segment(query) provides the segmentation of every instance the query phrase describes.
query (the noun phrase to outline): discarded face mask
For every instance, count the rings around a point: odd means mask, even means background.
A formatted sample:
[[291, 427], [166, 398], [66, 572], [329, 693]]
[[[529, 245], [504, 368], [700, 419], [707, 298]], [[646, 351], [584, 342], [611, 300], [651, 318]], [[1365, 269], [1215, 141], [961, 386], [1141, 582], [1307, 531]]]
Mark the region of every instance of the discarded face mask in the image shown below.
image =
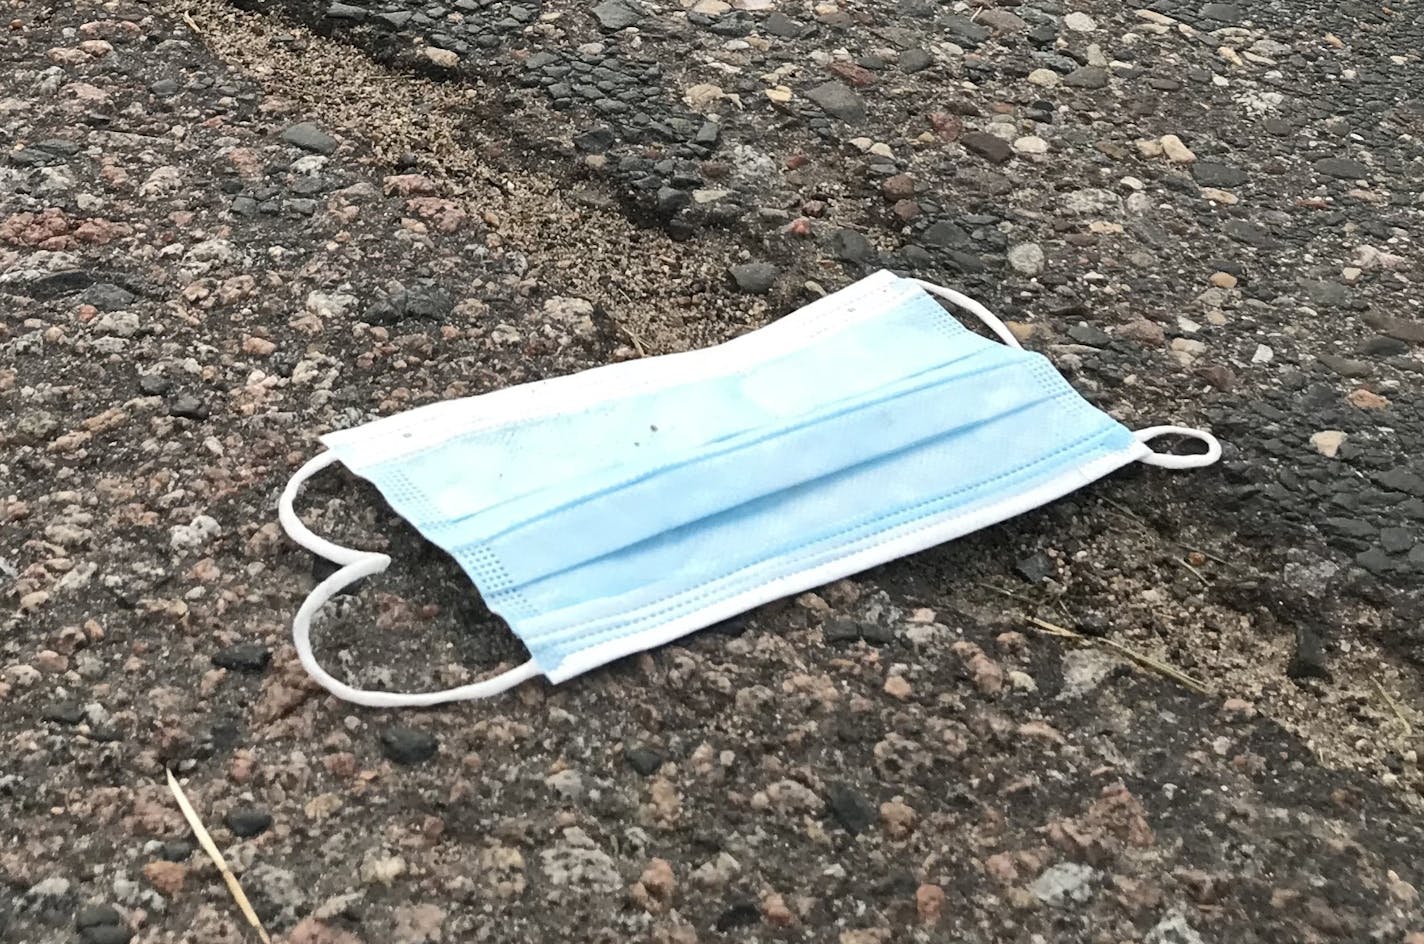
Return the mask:
[[[1172, 426], [1131, 431], [1078, 395], [1043, 356], [1023, 350], [1004, 324], [976, 302], [950, 290], [880, 272], [757, 331], [710, 349], [628, 362], [425, 407], [320, 437], [328, 449], [296, 472], [280, 499], [280, 521], [294, 541], [342, 566], [313, 590], [294, 617], [295, 646], [306, 669], [333, 694], [353, 702], [382, 707], [427, 705], [496, 694], [540, 673], [556, 683], [634, 652], [646, 650], [756, 607], [947, 541], [1045, 504], [1135, 461], [1176, 470], [1210, 465], [1221, 449], [1210, 433]], [[408, 694], [358, 690], [335, 679], [316, 663], [309, 640], [312, 615], [344, 586], [388, 568], [389, 556], [341, 547], [311, 533], [292, 509], [300, 484], [336, 460], [376, 485], [393, 509], [462, 565], [490, 610], [504, 618], [532, 654], [528, 663], [493, 678], [445, 691]], [[1165, 432], [1200, 439], [1207, 451], [1192, 456], [1155, 453], [1146, 443]], [[941, 296], [984, 321], [1000, 341], [972, 334], [927, 292]]]

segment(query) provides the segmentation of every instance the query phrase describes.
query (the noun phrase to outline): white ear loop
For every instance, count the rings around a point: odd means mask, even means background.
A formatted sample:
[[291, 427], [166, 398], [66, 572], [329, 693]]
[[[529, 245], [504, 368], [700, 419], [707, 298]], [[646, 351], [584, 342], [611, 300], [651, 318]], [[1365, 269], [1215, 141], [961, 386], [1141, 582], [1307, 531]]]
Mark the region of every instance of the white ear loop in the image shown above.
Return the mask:
[[1220, 442], [1210, 433], [1199, 429], [1168, 425], [1140, 429], [1134, 432], [1134, 436], [1138, 442], [1145, 444], [1151, 439], [1164, 435], [1177, 435], [1198, 440], [1206, 444], [1207, 448], [1206, 452], [1198, 454], [1180, 455], [1150, 451], [1139, 460], [1145, 464], [1176, 470], [1199, 468], [1213, 464], [1220, 458], [1222, 450]]
[[[1147, 428], [1133, 432], [1136, 440], [1144, 445], [1150, 440], [1162, 435], [1178, 435], [1199, 440], [1206, 444], [1208, 450], [1203, 454], [1183, 455], [1160, 453], [1150, 450], [1138, 460], [1148, 465], [1177, 470], [1198, 468], [1214, 464], [1221, 456], [1221, 445], [1213, 435], [1203, 430], [1177, 426], [1166, 425]], [[917, 279], [909, 279], [926, 291], [941, 298], [974, 315], [1005, 343], [1012, 347], [1022, 349], [1019, 341], [999, 318], [977, 301], [956, 291]]]
[[301, 485], [314, 474], [336, 461], [336, 453], [329, 451], [313, 457], [293, 475], [279, 499], [279, 519], [286, 533], [297, 543], [317, 554], [343, 566], [318, 584], [303, 601], [293, 620], [293, 639], [302, 665], [317, 682], [338, 698], [358, 704], [376, 708], [421, 707], [456, 701], [484, 698], [501, 693], [541, 673], [532, 659], [493, 678], [442, 691], [419, 693], [398, 693], [354, 688], [330, 675], [316, 660], [310, 641], [310, 626], [313, 615], [338, 592], [362, 578], [385, 571], [392, 561], [388, 555], [343, 547], [316, 535], [297, 517], [293, 504]]
[[926, 291], [942, 298], [975, 316], [1001, 340], [1012, 348], [1021, 348], [1021, 344], [1004, 322], [977, 301], [959, 292], [918, 279], [909, 279]]

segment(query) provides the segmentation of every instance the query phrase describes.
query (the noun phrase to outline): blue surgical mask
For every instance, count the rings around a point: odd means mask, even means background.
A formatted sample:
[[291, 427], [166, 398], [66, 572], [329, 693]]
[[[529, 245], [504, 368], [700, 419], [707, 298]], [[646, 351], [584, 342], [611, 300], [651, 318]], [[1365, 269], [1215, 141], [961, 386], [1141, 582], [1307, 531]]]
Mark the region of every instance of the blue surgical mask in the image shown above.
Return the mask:
[[[714, 348], [629, 362], [414, 410], [321, 437], [328, 449], [296, 473], [280, 500], [281, 521], [293, 540], [343, 566], [314, 589], [293, 621], [298, 656], [314, 677], [340, 698], [375, 706], [425, 705], [495, 694], [537, 674], [557, 683], [626, 655], [654, 647], [756, 607], [964, 535], [1056, 499], [1134, 461], [1176, 469], [1209, 465], [1221, 454], [1217, 441], [1205, 432], [1169, 426], [1132, 432], [1078, 395], [1042, 355], [1025, 351], [1002, 323], [976, 302], [946, 289], [880, 272], [757, 331]], [[403, 694], [357, 690], [332, 677], [316, 663], [309, 641], [311, 616], [338, 590], [389, 565], [388, 556], [345, 548], [313, 535], [291, 505], [302, 482], [336, 460], [375, 484], [391, 507], [460, 564], [492, 611], [504, 618], [530, 651], [529, 663], [492, 679], [442, 692]], [[1167, 432], [1204, 440], [1207, 452], [1188, 456], [1155, 453], [1146, 441]], [[930, 293], [980, 318], [999, 338], [992, 341], [967, 330]]]

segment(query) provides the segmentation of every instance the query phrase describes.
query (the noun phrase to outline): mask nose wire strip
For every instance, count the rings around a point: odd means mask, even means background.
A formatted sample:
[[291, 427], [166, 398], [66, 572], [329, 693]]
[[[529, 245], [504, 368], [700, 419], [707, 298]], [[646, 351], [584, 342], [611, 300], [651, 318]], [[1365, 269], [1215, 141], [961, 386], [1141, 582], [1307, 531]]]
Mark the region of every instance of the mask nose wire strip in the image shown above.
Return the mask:
[[1000, 319], [977, 301], [959, 292], [918, 279], [909, 279], [915, 284], [927, 292], [948, 301], [957, 307], [974, 315], [1000, 339], [1008, 346], [1021, 349], [1020, 342]]
[[311, 459], [294, 474], [279, 499], [279, 519], [289, 537], [307, 549], [342, 566], [316, 586], [302, 603], [293, 620], [293, 639], [302, 665], [316, 681], [338, 698], [361, 705], [378, 708], [419, 707], [494, 696], [540, 674], [538, 666], [530, 660], [493, 678], [442, 691], [419, 693], [400, 693], [358, 689], [333, 677], [317, 662], [310, 643], [310, 623], [315, 613], [336, 594], [358, 580], [385, 571], [392, 561], [388, 555], [347, 548], [315, 535], [299, 519], [293, 505], [301, 485], [313, 475], [336, 461], [335, 452], [325, 452]]
[[[1138, 460], [1148, 465], [1177, 470], [1191, 469], [1211, 465], [1221, 457], [1221, 444], [1211, 433], [1199, 429], [1167, 425], [1146, 428], [1133, 432], [1137, 441], [1145, 445], [1150, 440], [1162, 435], [1176, 435], [1196, 439], [1206, 444], [1206, 453], [1191, 455], [1177, 455], [1150, 451]], [[977, 301], [956, 291], [918, 279], [909, 279], [925, 291], [948, 301], [957, 307], [974, 315], [1007, 345], [1022, 349], [1019, 341], [999, 318]]]

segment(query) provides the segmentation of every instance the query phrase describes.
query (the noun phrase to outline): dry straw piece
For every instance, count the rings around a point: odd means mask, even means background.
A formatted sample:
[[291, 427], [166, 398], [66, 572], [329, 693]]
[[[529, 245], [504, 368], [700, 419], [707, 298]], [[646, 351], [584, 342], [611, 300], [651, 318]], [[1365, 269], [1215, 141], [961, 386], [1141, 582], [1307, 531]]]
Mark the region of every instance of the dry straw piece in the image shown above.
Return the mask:
[[1158, 659], [1136, 651], [1112, 640], [1098, 637], [1090, 637], [1035, 617], [1027, 616], [1028, 622], [1046, 634], [1069, 639], [1080, 643], [1099, 645], [1110, 649], [1143, 667], [1170, 679], [1191, 690], [1203, 695], [1211, 695], [1210, 690], [1205, 683]]
[[270, 938], [234, 875], [192, 806], [171, 770], [166, 770], [168, 783], [186, 820], [206, 853], [221, 873], [233, 898], [249, 923], [256, 931], [263, 944], [271, 944]]
[[1412, 726], [1398, 704], [1378, 679], [1371, 679], [1381, 695], [1397, 719], [1406, 738], [1414, 736]]
[[[1211, 691], [1205, 683], [1160, 660], [1132, 649], [1111, 639], [1086, 635], [1031, 615], [1024, 615], [1024, 619], [1039, 631], [1049, 635], [1070, 640], [1080, 644], [1097, 645], [1110, 649], [1140, 666], [1168, 678], [1189, 689], [1203, 695], [1210, 695]], [[986, 583], [977, 583], [979, 587], [1037, 608], [1043, 606], [1039, 602], [1002, 588]]]

